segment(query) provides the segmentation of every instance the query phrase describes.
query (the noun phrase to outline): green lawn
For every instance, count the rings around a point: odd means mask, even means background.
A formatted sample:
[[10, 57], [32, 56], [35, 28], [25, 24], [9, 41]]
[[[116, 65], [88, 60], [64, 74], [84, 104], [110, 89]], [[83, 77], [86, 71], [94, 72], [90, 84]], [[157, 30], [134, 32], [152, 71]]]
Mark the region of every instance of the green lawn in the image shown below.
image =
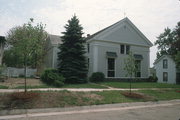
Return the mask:
[[[172, 84], [161, 83], [157, 83], [143, 82], [137, 82], [135, 83], [136, 82], [132, 83], [132, 88], [180, 88], [180, 85]], [[103, 82], [99, 83], [99, 84], [108, 86], [116, 88], [129, 88], [129, 82]]]
[[126, 97], [121, 94], [122, 91], [104, 91], [100, 92], [91, 92], [94, 93], [103, 97], [104, 98], [100, 101], [97, 101], [96, 104], [108, 104], [121, 103], [132, 102], [136, 102], [145, 101], [141, 99], [135, 99]]
[[[52, 88], [54, 87], [50, 86], [43, 84], [44, 85], [31, 86], [27, 86], [28, 89], [39, 88]], [[13, 89], [24, 89], [25, 86], [18, 86]]]
[[102, 86], [98, 84], [88, 83], [84, 84], [66, 84], [63, 86], [61, 87], [64, 88], [101, 88], [99, 89], [108, 88], [103, 86]]
[[153, 98], [149, 99], [138, 99], [125, 97], [120, 93], [124, 91], [110, 91], [96, 92], [92, 92], [98, 94], [98, 95], [103, 96], [103, 99], [97, 104], [107, 104], [116, 103], [133, 102], [139, 102], [152, 101], [167, 100], [180, 99], [180, 92], [177, 92], [177, 88], [175, 91], [175, 89], [173, 90], [140, 90], [135, 92], [138, 93], [144, 93], [142, 94], [147, 95]]
[[[63, 86], [59, 88], [100, 88], [98, 89], [108, 88], [103, 86], [102, 86], [98, 84], [88, 83], [84, 83], [86, 84], [66, 84]], [[26, 87], [30, 89], [37, 88], [56, 88], [54, 86], [50, 86], [43, 84], [45, 85], [33, 86], [28, 86]], [[24, 89], [24, 86], [18, 86], [16, 87], [14, 88], [16, 89]]]
[[178, 90], [174, 89], [176, 90], [140, 90], [139, 92], [143, 93], [147, 95], [152, 96], [157, 100], [169, 100], [176, 99], [180, 99], [180, 92], [176, 92], [179, 91], [180, 91], [180, 89]]
[[[129, 82], [103, 82], [96, 84], [92, 83], [78, 84], [66, 84], [60, 88], [97, 88], [101, 89], [106, 88], [108, 87], [104, 87], [107, 86], [108, 86], [116, 88], [129, 88]], [[170, 84], [162, 83], [158, 83], [142, 82], [135, 82], [137, 83], [132, 83], [132, 88], [180, 88], [180, 85]], [[30, 89], [35, 88], [54, 88], [56, 87], [46, 85], [44, 84], [36, 86], [27, 86], [27, 88], [32, 88]], [[23, 84], [22, 86], [18, 86], [14, 88], [16, 89], [22, 89], [24, 88]], [[6, 89], [9, 87], [4, 86], [0, 86], [0, 89]], [[104, 86], [102, 85], [106, 85]]]
[[0, 89], [8, 89], [8, 87], [6, 86], [0, 85]]
[[152, 98], [146, 99], [141, 99], [129, 98], [122, 95], [121, 92], [125, 92], [123, 91], [111, 91], [95, 92], [91, 92], [94, 93], [103, 97], [103, 99], [97, 103], [95, 104], [108, 104], [117, 103], [134, 102], [139, 102], [152, 101], [167, 100], [180, 99], [180, 92], [176, 92], [178, 91], [174, 89], [175, 90], [140, 90], [135, 92], [138, 93], [144, 93], [142, 94], [147, 95]]

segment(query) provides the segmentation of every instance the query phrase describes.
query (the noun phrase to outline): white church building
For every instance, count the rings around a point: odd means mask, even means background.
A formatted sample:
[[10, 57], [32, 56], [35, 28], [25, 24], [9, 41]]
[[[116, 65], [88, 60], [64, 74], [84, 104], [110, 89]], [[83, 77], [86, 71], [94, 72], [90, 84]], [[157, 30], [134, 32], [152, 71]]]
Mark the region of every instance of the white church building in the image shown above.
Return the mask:
[[[118, 22], [97, 32], [92, 35], [89, 35], [86, 39], [87, 43], [86, 44], [87, 52], [86, 54], [88, 62], [88, 73], [89, 77], [93, 72], [102, 72], [105, 74], [106, 78], [126, 78], [126, 72], [124, 69], [125, 66], [124, 63], [125, 58], [127, 58], [129, 53], [132, 52], [135, 58], [137, 65], [138, 70], [134, 77], [144, 78], [148, 78], [149, 76], [150, 60], [150, 47], [153, 46], [153, 45], [133, 23], [126, 17]], [[49, 52], [48, 52], [45, 65], [49, 68], [57, 68], [57, 53], [59, 52], [58, 45], [62, 43], [61, 40], [60, 36], [53, 35], [49, 35], [48, 40], [49, 40], [49, 44], [48, 46]]]

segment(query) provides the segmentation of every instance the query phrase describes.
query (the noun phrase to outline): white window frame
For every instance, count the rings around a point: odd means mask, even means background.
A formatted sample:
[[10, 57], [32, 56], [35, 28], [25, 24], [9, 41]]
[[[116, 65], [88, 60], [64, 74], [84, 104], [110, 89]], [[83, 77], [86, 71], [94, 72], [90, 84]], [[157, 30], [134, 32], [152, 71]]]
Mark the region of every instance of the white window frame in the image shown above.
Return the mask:
[[[106, 72], [107, 78], [115, 78], [116, 76], [116, 58], [112, 57], [107, 57], [106, 62]], [[114, 60], [114, 77], [108, 77], [108, 70], [109, 72], [108, 67], [108, 58], [113, 58]]]
[[[120, 44], [120, 54], [121, 54], [128, 55], [130, 52], [131, 46], [126, 44], [122, 44]], [[121, 46], [123, 45], [124, 47], [124, 51], [125, 52], [121, 53]], [[126, 50], [127, 46], [129, 46], [129, 53], [127, 54], [127, 48]]]
[[[168, 67], [168, 60], [167, 59], [163, 59], [163, 69], [167, 69]], [[164, 63], [166, 63], [166, 67], [165, 64]]]

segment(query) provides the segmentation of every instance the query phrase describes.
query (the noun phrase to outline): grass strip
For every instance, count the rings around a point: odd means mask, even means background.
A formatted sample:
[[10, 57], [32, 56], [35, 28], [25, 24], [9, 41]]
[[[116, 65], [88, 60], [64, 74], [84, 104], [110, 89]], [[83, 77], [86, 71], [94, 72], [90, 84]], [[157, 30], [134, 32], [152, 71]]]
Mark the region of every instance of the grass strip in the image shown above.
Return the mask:
[[[161, 83], [157, 83], [143, 82], [133, 82], [132, 84], [132, 88], [180, 88], [180, 85], [174, 84]], [[100, 84], [116, 88], [129, 88], [129, 82], [101, 82]]]
[[[100, 84], [87, 83], [85, 84], [66, 84], [63, 86], [59, 88], [95, 88], [102, 89], [107, 88], [107, 87], [99, 85]], [[43, 85], [31, 86], [27, 86], [28, 89], [39, 88], [56, 88], [53, 86], [49, 86], [45, 84]], [[24, 86], [18, 86], [16, 87], [14, 88], [16, 89], [24, 89]]]
[[[31, 99], [28, 98], [30, 98], [31, 97], [24, 96], [29, 99], [28, 100], [22, 100], [19, 98], [25, 98], [21, 95], [18, 95], [18, 93], [0, 93], [0, 109], [22, 109], [29, 108], [27, 109], [38, 108], [45, 108], [64, 107], [83, 106], [92, 105], [109, 104], [120, 103], [137, 102], [156, 101], [163, 100], [167, 100], [180, 99], [180, 89], [176, 89], [172, 90], [142, 90], [136, 91], [134, 92], [143, 96], [144, 94], [144, 97], [138, 98], [134, 98], [122, 95], [123, 92], [129, 92], [127, 91], [111, 91], [91, 92], [71, 92], [66, 90], [64, 91], [37, 91], [33, 93], [38, 93], [38, 96]], [[10, 97], [14, 97], [13, 99]], [[14, 99], [14, 98], [18, 98], [18, 99]]]
[[0, 85], [0, 89], [8, 89], [8, 87], [3, 85]]

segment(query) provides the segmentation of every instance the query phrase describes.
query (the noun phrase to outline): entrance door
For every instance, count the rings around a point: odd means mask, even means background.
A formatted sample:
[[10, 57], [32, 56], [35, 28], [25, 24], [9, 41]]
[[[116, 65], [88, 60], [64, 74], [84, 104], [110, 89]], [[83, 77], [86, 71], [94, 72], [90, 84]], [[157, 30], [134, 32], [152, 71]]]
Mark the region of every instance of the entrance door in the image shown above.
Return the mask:
[[115, 77], [115, 58], [108, 58], [108, 64], [107, 62], [108, 66], [107, 65], [108, 68], [108, 72], [107, 70], [108, 77]]

